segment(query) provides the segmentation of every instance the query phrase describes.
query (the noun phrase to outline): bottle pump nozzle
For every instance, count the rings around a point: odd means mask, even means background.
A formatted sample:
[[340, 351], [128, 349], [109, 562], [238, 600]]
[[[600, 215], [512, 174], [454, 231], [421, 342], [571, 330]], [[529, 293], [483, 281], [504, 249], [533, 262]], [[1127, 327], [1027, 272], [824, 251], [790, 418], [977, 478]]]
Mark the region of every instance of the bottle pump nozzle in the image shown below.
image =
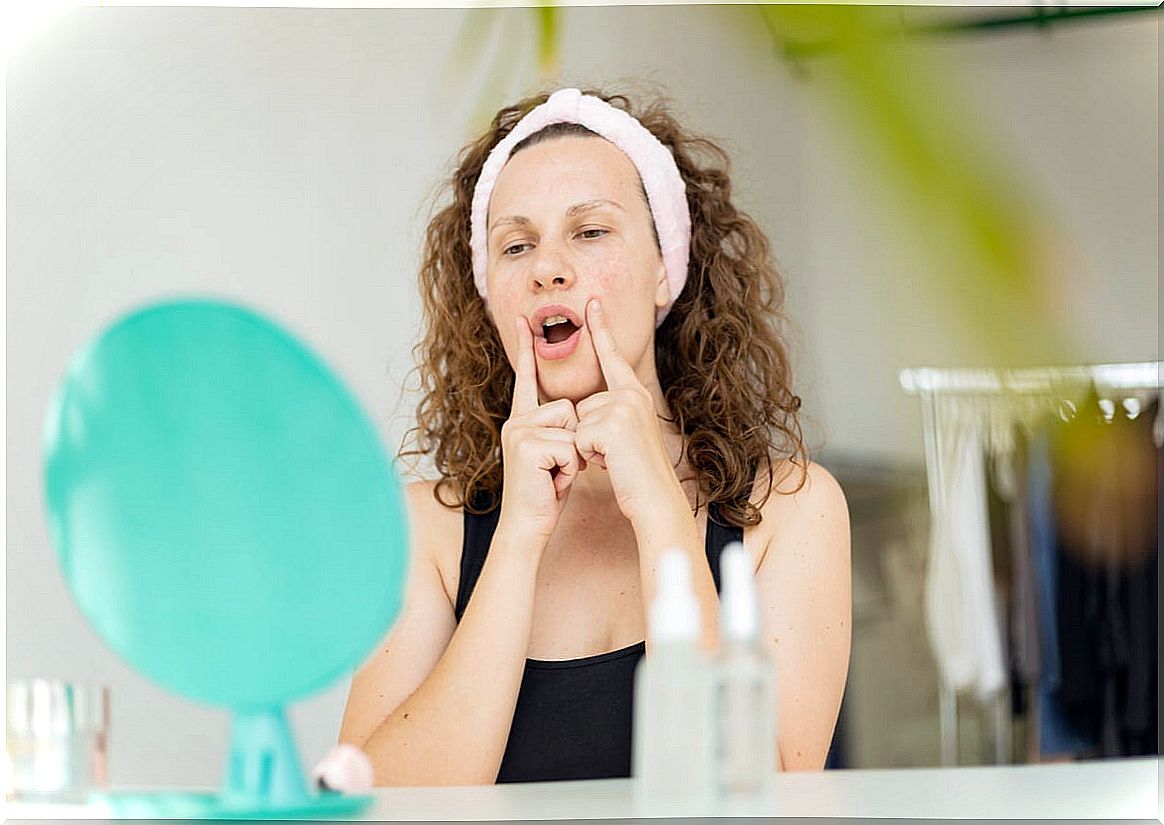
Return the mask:
[[670, 549], [665, 552], [660, 561], [657, 582], [657, 591], [650, 610], [650, 627], [652, 642], [687, 641], [699, 639], [699, 607], [692, 588], [690, 563], [686, 555], [679, 549]]
[[722, 551], [720, 563], [722, 586], [721, 615], [720, 619], [721, 637], [726, 640], [749, 641], [755, 640], [759, 633], [759, 622], [758, 605], [751, 560], [743, 545], [738, 542], [732, 542]]

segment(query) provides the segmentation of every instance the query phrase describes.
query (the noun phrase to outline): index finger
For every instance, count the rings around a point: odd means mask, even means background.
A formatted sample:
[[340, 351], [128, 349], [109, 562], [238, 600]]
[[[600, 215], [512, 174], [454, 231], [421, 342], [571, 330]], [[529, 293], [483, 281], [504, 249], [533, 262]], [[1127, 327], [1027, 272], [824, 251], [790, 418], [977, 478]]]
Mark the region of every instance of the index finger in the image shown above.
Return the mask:
[[587, 322], [590, 329], [590, 334], [608, 389], [613, 389], [617, 387], [635, 385], [640, 382], [631, 367], [622, 356], [607, 325], [605, 313], [597, 299], [592, 299], [586, 305]]
[[518, 316], [515, 320], [517, 335], [517, 347], [515, 355], [515, 381], [510, 414], [524, 414], [538, 407], [536, 364], [532, 334], [524, 317]]

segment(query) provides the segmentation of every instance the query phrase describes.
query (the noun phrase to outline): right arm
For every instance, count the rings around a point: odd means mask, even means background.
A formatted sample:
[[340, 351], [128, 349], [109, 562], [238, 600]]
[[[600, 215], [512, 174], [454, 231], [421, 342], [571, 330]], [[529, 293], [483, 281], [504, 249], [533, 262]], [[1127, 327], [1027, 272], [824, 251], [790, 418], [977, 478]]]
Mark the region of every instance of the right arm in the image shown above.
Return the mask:
[[537, 573], [541, 557], [582, 464], [573, 444], [577, 421], [573, 405], [566, 398], [539, 406], [532, 333], [524, 319], [515, 319], [516, 343], [514, 404], [500, 436], [505, 469], [499, 522], [479, 578], [458, 625], [448, 590], [443, 585], [437, 558], [450, 558], [449, 549], [459, 549], [461, 514], [435, 502], [429, 483], [408, 485], [408, 507], [413, 534], [412, 565], [402, 614], [384, 643], [353, 680], [339, 740], [361, 747], [373, 764], [375, 785], [455, 785], [495, 783], [508, 738], [530, 640]]
[[339, 740], [360, 747], [373, 763], [375, 785], [457, 785], [494, 783], [507, 741], [529, 641], [535, 578], [540, 551], [527, 540], [504, 533], [499, 526], [472, 597], [458, 626], [437, 567], [438, 545], [449, 538], [448, 519], [461, 519], [460, 511], [440, 513], [444, 508], [431, 497], [432, 483], [415, 483], [407, 488], [413, 539], [411, 572], [401, 615], [383, 643], [353, 679]]

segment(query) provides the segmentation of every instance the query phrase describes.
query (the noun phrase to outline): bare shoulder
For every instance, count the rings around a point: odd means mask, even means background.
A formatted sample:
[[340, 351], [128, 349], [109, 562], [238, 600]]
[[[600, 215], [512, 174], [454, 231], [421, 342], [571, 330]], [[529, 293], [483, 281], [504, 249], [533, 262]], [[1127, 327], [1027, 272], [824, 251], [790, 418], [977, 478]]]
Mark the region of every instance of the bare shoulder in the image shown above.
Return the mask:
[[439, 572], [444, 589], [452, 604], [455, 600], [459, 580], [460, 556], [463, 533], [463, 510], [459, 507], [450, 507], [438, 501], [434, 495], [437, 482], [433, 480], [417, 480], [404, 485], [405, 497], [408, 514], [412, 548], [417, 557], [425, 556], [431, 559]]
[[823, 543], [836, 548], [844, 538], [844, 553], [848, 553], [849, 513], [843, 490], [833, 475], [821, 465], [810, 461], [807, 466], [787, 459], [773, 463], [771, 480], [766, 469], [759, 470], [755, 483], [753, 500], [761, 507], [762, 522], [756, 528], [757, 568], [773, 547], [786, 548], [808, 542], [815, 544]]
[[846, 681], [851, 641], [851, 573], [849, 512], [840, 483], [823, 467], [812, 462], [782, 476], [777, 473], [773, 493], [762, 507], [763, 523], [769, 523], [769, 537], [755, 577], [762, 610], [765, 648], [775, 662], [780, 678], [780, 757], [784, 769], [820, 769], [825, 763]]

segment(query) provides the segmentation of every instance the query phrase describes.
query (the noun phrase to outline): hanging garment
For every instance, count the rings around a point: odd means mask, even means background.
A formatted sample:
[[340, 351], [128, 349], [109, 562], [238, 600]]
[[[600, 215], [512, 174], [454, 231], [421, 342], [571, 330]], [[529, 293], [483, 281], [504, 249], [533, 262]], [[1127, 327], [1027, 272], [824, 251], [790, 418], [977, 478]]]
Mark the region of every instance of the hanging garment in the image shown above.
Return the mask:
[[1061, 668], [1060, 703], [1072, 725], [1097, 741], [1102, 756], [1129, 756], [1155, 752], [1153, 712], [1156, 663], [1158, 524], [1158, 450], [1150, 438], [1155, 408], [1131, 421], [1118, 409], [1110, 422], [1105, 421], [1093, 394], [1074, 422], [1060, 433], [1055, 501], [1058, 526], [1059, 576], [1057, 590], [1059, 649]]
[[[1010, 627], [1011, 659], [1018, 686], [1026, 687], [1037, 684], [1040, 671], [1039, 621], [1035, 578], [1029, 532], [1028, 454], [1027, 437], [1019, 428], [1016, 432], [1014, 460], [1015, 481], [1018, 492], [1010, 503], [1008, 515], [1012, 566]], [[1015, 692], [1024, 696], [1027, 691], [1019, 689]]]
[[[1013, 574], [1013, 552], [1009, 510], [1013, 493], [1004, 485], [1001, 474], [999, 457], [986, 453], [983, 457], [985, 472], [985, 495], [987, 506], [989, 539], [992, 580], [998, 588], [1002, 588], [1004, 603], [999, 606], [1009, 610], [1010, 590]], [[1009, 645], [1005, 643], [1007, 635], [1004, 631], [1004, 659], [1009, 659]]]
[[1010, 723], [1025, 712], [1024, 697], [1014, 666], [1013, 627], [1012, 617], [1013, 605], [1014, 551], [1011, 527], [1011, 513], [1016, 492], [1015, 485], [1016, 474], [1011, 464], [1014, 457], [1014, 442], [1012, 437], [1005, 453], [992, 452], [997, 448], [997, 441], [992, 437], [995, 446], [983, 456], [986, 479], [986, 495], [991, 553], [991, 569], [1000, 638], [1000, 650], [1007, 673], [1007, 685], [1010, 695]]
[[1058, 426], [1058, 421], [1052, 417], [1037, 429], [1029, 444], [1027, 467], [1027, 527], [1034, 577], [1039, 632], [1040, 668], [1035, 696], [1037, 753], [1042, 757], [1080, 756], [1094, 750], [1094, 740], [1077, 731], [1064, 716], [1059, 700], [1060, 668], [1057, 611], [1058, 563], [1055, 533], [1055, 521], [1051, 495], [1052, 483], [1051, 444], [1052, 431]]
[[931, 527], [930, 550], [925, 589], [927, 629], [943, 683], [959, 691], [968, 690], [981, 703], [993, 698], [1005, 684], [1007, 676], [1002, 657], [992, 577], [985, 481], [982, 457], [983, 445], [982, 424], [974, 409], [955, 398], [937, 398], [937, 444], [939, 464], [939, 494]]
[[1130, 659], [1127, 676], [1127, 691], [1122, 717], [1126, 756], [1159, 754], [1159, 587], [1160, 501], [1164, 486], [1161, 479], [1161, 445], [1157, 430], [1160, 419], [1160, 400], [1158, 396], [1134, 422], [1135, 431], [1140, 435], [1130, 442], [1143, 452], [1145, 465], [1141, 478], [1148, 486], [1140, 502], [1147, 516], [1138, 524], [1148, 528], [1143, 536], [1134, 535], [1132, 539], [1142, 541], [1144, 556], [1138, 565], [1133, 561], [1126, 572]]
[[1014, 569], [1014, 550], [1011, 533], [1010, 512], [1015, 492], [1013, 486], [1015, 473], [1009, 465], [1013, 456], [987, 453], [984, 457], [986, 483], [985, 496], [987, 504], [992, 582], [994, 586], [1000, 636], [1000, 651], [1009, 675], [1013, 658], [1011, 618], [1011, 604]]

